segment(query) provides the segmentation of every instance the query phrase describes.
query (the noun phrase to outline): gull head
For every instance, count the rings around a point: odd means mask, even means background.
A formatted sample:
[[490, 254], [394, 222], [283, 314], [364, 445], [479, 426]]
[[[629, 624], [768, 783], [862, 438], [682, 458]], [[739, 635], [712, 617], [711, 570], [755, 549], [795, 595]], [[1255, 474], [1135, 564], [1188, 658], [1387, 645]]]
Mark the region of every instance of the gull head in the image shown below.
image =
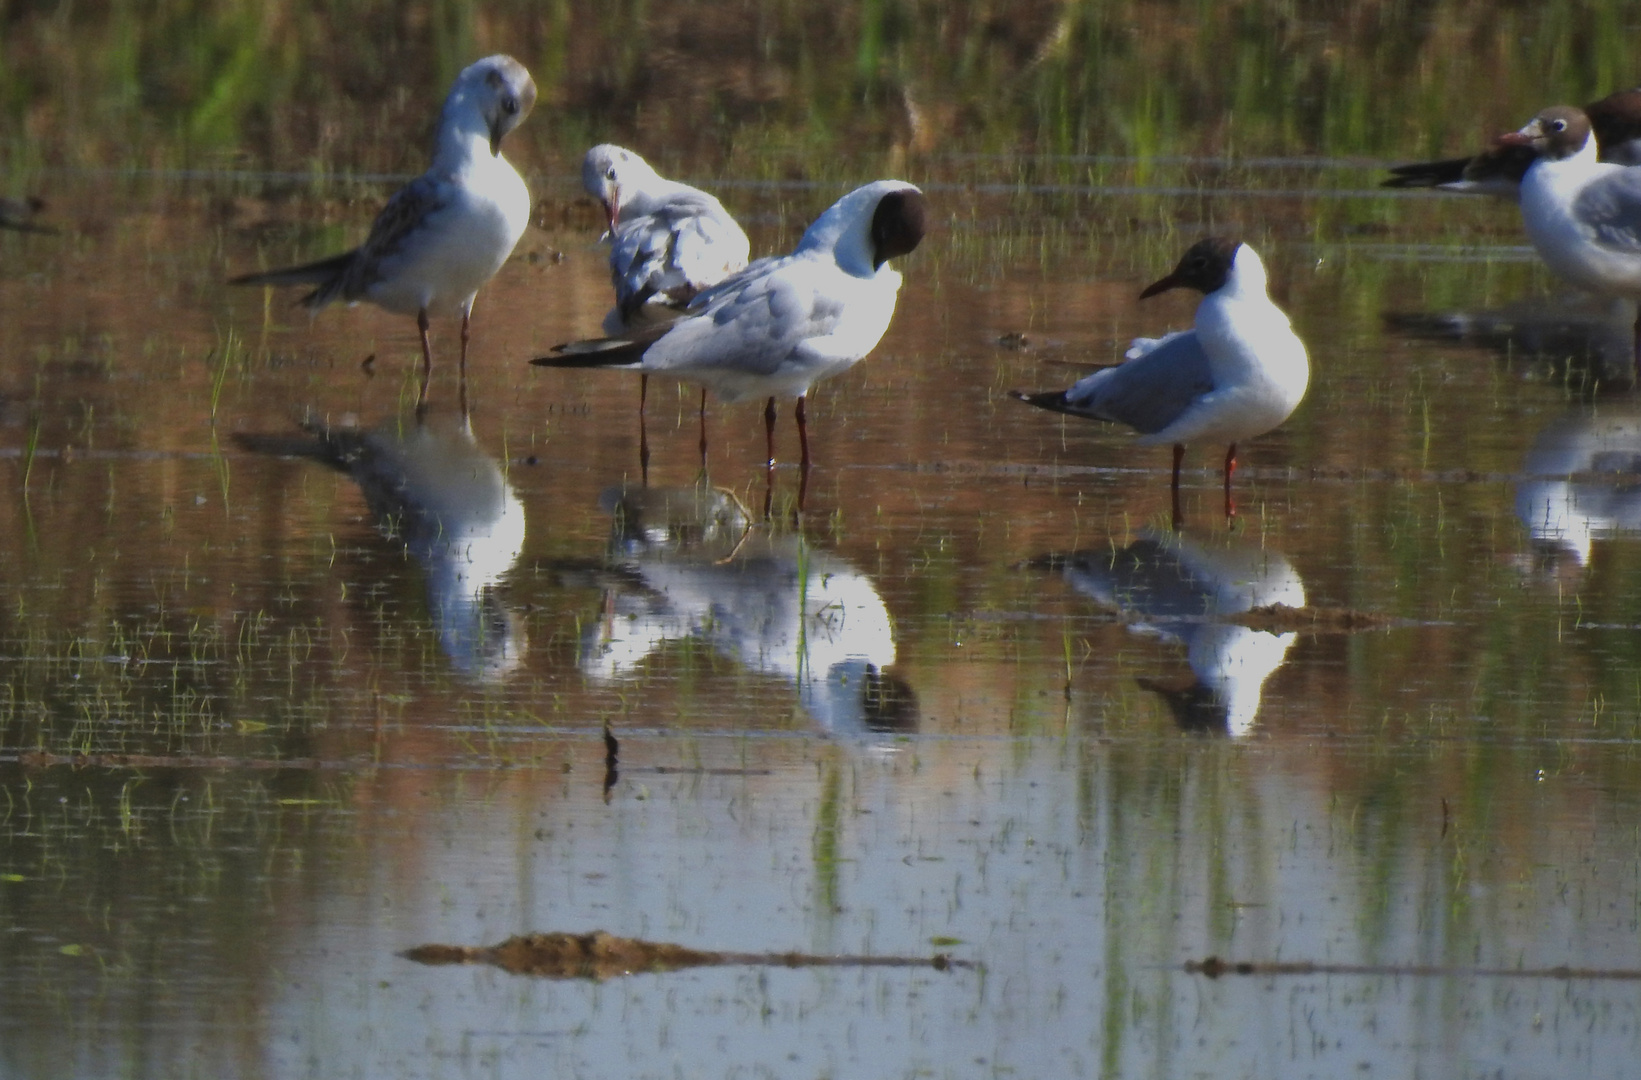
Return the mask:
[[1521, 146], [1531, 148], [1539, 157], [1551, 160], [1562, 160], [1578, 154], [1593, 137], [1589, 117], [1580, 109], [1569, 106], [1555, 106], [1541, 111], [1520, 130], [1498, 136], [1495, 141], [1498, 146]]
[[603, 205], [609, 228], [613, 231], [618, 224], [621, 207], [634, 201], [660, 176], [641, 156], [627, 149], [611, 144], [601, 144], [589, 150], [583, 159], [582, 178], [584, 189]]
[[1239, 260], [1239, 252], [1252, 253], [1240, 240], [1222, 237], [1207, 237], [1192, 245], [1169, 274], [1145, 288], [1140, 295], [1140, 299], [1145, 299], [1175, 288], [1186, 287], [1198, 290], [1206, 295], [1216, 291], [1226, 284]]
[[927, 218], [926, 199], [915, 185], [895, 180], [880, 180], [856, 189], [843, 197], [813, 223], [800, 241], [797, 251], [830, 251], [844, 270], [862, 276], [872, 276], [888, 259], [909, 253], [917, 248], [925, 234]]
[[445, 123], [467, 126], [478, 122], [487, 138], [492, 155], [499, 155], [502, 140], [528, 115], [537, 100], [537, 89], [527, 69], [513, 58], [504, 54], [497, 54], [476, 62], [463, 70], [456, 80], [444, 107]]

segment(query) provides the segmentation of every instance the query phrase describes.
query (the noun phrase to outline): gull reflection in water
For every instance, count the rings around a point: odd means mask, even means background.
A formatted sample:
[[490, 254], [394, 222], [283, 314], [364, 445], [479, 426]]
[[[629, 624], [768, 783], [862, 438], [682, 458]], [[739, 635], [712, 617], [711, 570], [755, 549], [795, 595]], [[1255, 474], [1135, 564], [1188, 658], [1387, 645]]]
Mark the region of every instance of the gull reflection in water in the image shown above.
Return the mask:
[[439, 637], [440, 648], [459, 672], [480, 681], [498, 678], [518, 666], [526, 646], [522, 620], [502, 605], [497, 586], [521, 553], [525, 535], [525, 517], [522, 504], [504, 477], [499, 463], [478, 445], [465, 414], [425, 409], [415, 416], [388, 422], [371, 429], [303, 422], [308, 436], [237, 435], [239, 444], [257, 452], [312, 458], [349, 474], [359, 486], [382, 534], [403, 544], [425, 573], [429, 615]]
[[1567, 377], [1589, 377], [1597, 382], [1631, 386], [1635, 381], [1634, 334], [1635, 308], [1632, 302], [1577, 295], [1549, 300], [1526, 301], [1496, 309], [1418, 313], [1388, 313], [1383, 317], [1390, 328], [1411, 337], [1464, 344], [1492, 350], [1508, 358], [1539, 358], [1565, 370]]
[[1288, 560], [1273, 549], [1227, 537], [1199, 540], [1178, 532], [1147, 532], [1123, 549], [1113, 547], [1036, 559], [1034, 565], [1058, 569], [1075, 590], [1122, 615], [1131, 631], [1183, 644], [1195, 681], [1183, 690], [1145, 679], [1140, 684], [1165, 698], [1181, 728], [1244, 735], [1255, 723], [1265, 681], [1281, 665], [1297, 634], [1291, 632], [1275, 634], [1224, 621], [1228, 617], [1276, 603], [1300, 609], [1306, 602], [1302, 580]]
[[1542, 430], [1525, 458], [1516, 494], [1516, 513], [1527, 527], [1533, 547], [1533, 570], [1550, 577], [1581, 573], [1589, 559], [1593, 539], [1624, 533], [1641, 533], [1641, 413], [1634, 408], [1603, 405], [1577, 407]]
[[751, 525], [747, 511], [729, 494], [710, 489], [647, 489], [606, 491], [601, 504], [613, 515], [611, 559], [620, 581], [606, 593], [604, 616], [585, 635], [580, 662], [584, 674], [601, 682], [634, 678], [647, 658], [673, 641], [696, 640], [750, 671], [778, 677], [794, 685], [804, 710], [825, 729], [842, 735], [913, 730], [917, 719], [915, 694], [906, 683], [886, 671], [896, 657], [892, 620], [870, 577], [796, 533], [776, 534]]

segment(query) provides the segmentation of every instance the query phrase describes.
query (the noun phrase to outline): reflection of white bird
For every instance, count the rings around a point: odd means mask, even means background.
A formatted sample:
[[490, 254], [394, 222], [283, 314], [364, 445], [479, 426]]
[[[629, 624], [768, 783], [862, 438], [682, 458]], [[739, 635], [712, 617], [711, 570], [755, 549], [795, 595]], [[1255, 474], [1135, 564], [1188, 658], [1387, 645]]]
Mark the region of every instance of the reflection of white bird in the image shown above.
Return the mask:
[[230, 284], [317, 286], [302, 302], [314, 310], [337, 300], [352, 303], [365, 299], [391, 312], [416, 315], [421, 337], [424, 387], [433, 362], [428, 335], [430, 314], [449, 313], [461, 316], [461, 370], [465, 373], [469, 321], [475, 294], [503, 265], [530, 221], [530, 195], [520, 175], [500, 153], [501, 141], [531, 111], [537, 90], [527, 70], [511, 57], [497, 54], [468, 66], [458, 77], [445, 102], [438, 127], [433, 161], [428, 170], [396, 193], [378, 215], [365, 242], [357, 249], [307, 265], [234, 277]]
[[1095, 371], [1065, 391], [1030, 394], [1014, 391], [1014, 396], [1038, 407], [1082, 417], [1126, 424], [1141, 432], [1140, 445], [1174, 444], [1172, 485], [1175, 519], [1179, 518], [1179, 472], [1186, 442], [1228, 443], [1224, 476], [1226, 514], [1232, 513], [1231, 486], [1237, 442], [1269, 432], [1287, 419], [1303, 398], [1310, 374], [1306, 351], [1283, 312], [1268, 298], [1264, 265], [1248, 244], [1212, 236], [1192, 246], [1171, 273], [1142, 291], [1141, 299], [1181, 286], [1204, 292], [1192, 330], [1170, 334], [1159, 340], [1137, 339], [1125, 363]]
[[1306, 602], [1302, 579], [1285, 557], [1271, 549], [1226, 538], [1209, 543], [1175, 532], [1143, 536], [1122, 550], [1102, 549], [1048, 558], [1076, 590], [1131, 620], [1130, 629], [1183, 643], [1197, 683], [1184, 692], [1162, 691], [1183, 727], [1222, 729], [1233, 735], [1246, 734], [1255, 722], [1265, 681], [1280, 666], [1296, 636], [1293, 632], [1274, 634], [1223, 621], [1228, 616], [1274, 604], [1303, 608]]
[[[1605, 296], [1641, 301], [1641, 170], [1598, 160], [1598, 148], [1587, 114], [1577, 108], [1558, 106], [1543, 110], [1519, 131], [1498, 137], [1501, 144], [1528, 149], [1536, 156], [1522, 181], [1520, 204], [1524, 226], [1538, 254], [1554, 273], [1575, 286]], [[1636, 319], [1631, 340], [1636, 361], [1641, 364], [1641, 319]]]
[[1641, 415], [1633, 409], [1585, 406], [1572, 411], [1540, 432], [1526, 458], [1516, 494], [1516, 512], [1527, 528], [1535, 547], [1553, 568], [1568, 560], [1579, 569], [1588, 562], [1593, 539], [1618, 533], [1641, 533]]
[[639, 155], [618, 146], [602, 144], [586, 152], [582, 173], [584, 188], [602, 203], [607, 217], [611, 244], [610, 267], [618, 305], [604, 319], [604, 333], [614, 335], [648, 318], [669, 319], [677, 316], [697, 293], [747, 266], [751, 246], [744, 232], [714, 196], [689, 185], [663, 178]]
[[589, 630], [582, 647], [581, 668], [589, 677], [609, 681], [633, 677], [646, 659], [669, 644], [695, 639], [752, 672], [775, 676], [795, 685], [804, 708], [826, 729], [841, 733], [898, 730], [916, 725], [915, 700], [909, 687], [884, 671], [896, 658], [892, 620], [872, 581], [846, 562], [793, 534], [773, 536], [761, 530], [746, 531], [746, 514], [722, 494], [643, 489], [606, 498], [616, 517], [612, 552], [616, 567], [630, 576], [630, 584], [607, 598], [607, 617]]
[[758, 261], [698, 295], [679, 320], [631, 334], [564, 345], [533, 363], [559, 367], [602, 367], [665, 375], [712, 389], [726, 402], [750, 396], [767, 396], [766, 433], [772, 461], [776, 396], [795, 397], [803, 463], [809, 462], [803, 399], [814, 382], [845, 371], [877, 346], [891, 321], [902, 277], [886, 261], [916, 249], [925, 231], [925, 200], [916, 186], [886, 179], [863, 186], [840, 199], [811, 225], [792, 254]]
[[[1519, 197], [1521, 182], [1536, 156], [1529, 148], [1501, 144], [1469, 157], [1415, 163], [1391, 168], [1392, 178], [1382, 185], [1391, 188], [1435, 188], [1458, 193], [1495, 195], [1514, 199]], [[1641, 164], [1641, 88], [1619, 91], [1584, 107], [1599, 144], [1601, 160], [1628, 166]]]
[[1539, 358], [1557, 364], [1559, 382], [1565, 376], [1592, 377], [1600, 383], [1634, 381], [1632, 312], [1622, 300], [1604, 300], [1582, 294], [1520, 302], [1493, 309], [1385, 313], [1384, 320], [1391, 329], [1416, 337], [1452, 341], [1493, 349], [1507, 359]]
[[464, 416], [423, 413], [411, 421], [388, 423], [374, 429], [310, 427], [311, 439], [259, 436], [240, 436], [241, 444], [256, 451], [312, 457], [350, 474], [359, 485], [384, 534], [401, 542], [426, 573], [429, 614], [439, 636], [441, 648], [460, 672], [482, 680], [499, 676], [517, 667], [523, 652], [522, 630], [515, 616], [501, 605], [496, 589], [521, 552], [525, 535], [524, 508], [495, 461], [478, 445]]

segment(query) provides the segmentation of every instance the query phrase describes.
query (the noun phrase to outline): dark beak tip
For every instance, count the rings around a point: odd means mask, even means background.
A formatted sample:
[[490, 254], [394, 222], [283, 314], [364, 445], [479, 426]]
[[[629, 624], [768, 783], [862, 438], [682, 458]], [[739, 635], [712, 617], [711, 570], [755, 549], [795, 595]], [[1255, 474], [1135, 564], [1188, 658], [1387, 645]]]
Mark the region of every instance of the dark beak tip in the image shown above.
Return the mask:
[[1139, 295], [1140, 300], [1147, 299], [1175, 288], [1178, 284], [1171, 275], [1153, 283], [1145, 288]]

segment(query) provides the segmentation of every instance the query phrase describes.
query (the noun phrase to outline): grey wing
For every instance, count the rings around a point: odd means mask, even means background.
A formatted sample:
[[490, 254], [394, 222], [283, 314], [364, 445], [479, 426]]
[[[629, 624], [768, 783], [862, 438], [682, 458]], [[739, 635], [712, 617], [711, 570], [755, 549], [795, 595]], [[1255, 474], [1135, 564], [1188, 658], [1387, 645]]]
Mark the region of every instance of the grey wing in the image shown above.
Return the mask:
[[1599, 244], [1633, 254], [1641, 254], [1641, 168], [1620, 168], [1612, 171], [1585, 186], [1574, 201], [1573, 215], [1590, 228]]
[[645, 368], [650, 370], [719, 368], [754, 375], [771, 375], [807, 341], [832, 334], [844, 312], [842, 303], [828, 298], [808, 277], [814, 268], [806, 262], [784, 257], [762, 260], [697, 297], [690, 307], [690, 317], [678, 322], [645, 353]]
[[1079, 381], [1064, 393], [1065, 411], [1092, 418], [1128, 424], [1144, 435], [1165, 429], [1201, 396], [1215, 389], [1209, 361], [1194, 330], [1168, 335], [1140, 354], [1116, 366], [1104, 368]]
[[657, 295], [669, 304], [684, 305], [699, 292], [746, 266], [750, 246], [744, 233], [711, 196], [681, 196], [655, 212], [618, 229], [612, 242], [611, 265], [619, 306], [628, 319], [638, 307]]
[[311, 302], [318, 307], [338, 296], [345, 300], [357, 299], [382, 276], [382, 267], [399, 255], [411, 240], [448, 201], [446, 185], [425, 173], [398, 190], [378, 214], [365, 241], [355, 252], [355, 258], [345, 273], [317, 293]]

